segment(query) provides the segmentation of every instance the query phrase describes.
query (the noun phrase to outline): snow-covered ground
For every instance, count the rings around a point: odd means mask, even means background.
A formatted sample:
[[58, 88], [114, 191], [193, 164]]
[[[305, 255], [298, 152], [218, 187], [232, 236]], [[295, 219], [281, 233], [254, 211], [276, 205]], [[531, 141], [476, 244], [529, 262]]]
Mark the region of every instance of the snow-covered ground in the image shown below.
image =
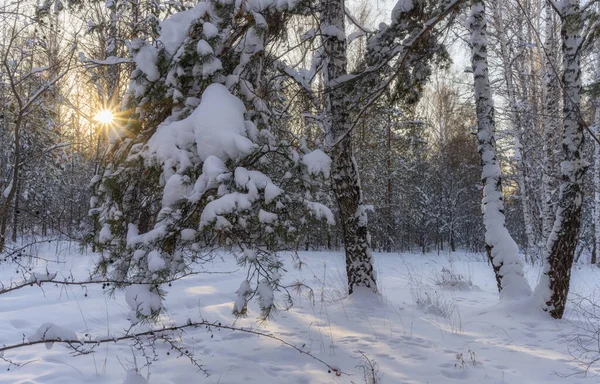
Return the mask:
[[[194, 329], [184, 333], [183, 342], [212, 374], [207, 378], [185, 358], [179, 358], [165, 345], [158, 345], [159, 360], [150, 367], [149, 384], [178, 383], [364, 383], [363, 371], [368, 365], [365, 357], [374, 363], [382, 383], [584, 383], [598, 381], [594, 367], [587, 375], [572, 375], [580, 370], [568, 351], [575, 345], [569, 341], [577, 331], [573, 304], [566, 320], [557, 321], [524, 307], [508, 310], [499, 306], [493, 272], [480, 254], [375, 254], [381, 297], [366, 296], [344, 297], [345, 284], [343, 256], [340, 252], [304, 252], [299, 254], [305, 264], [300, 271], [290, 267], [284, 279], [290, 283], [299, 280], [312, 287], [314, 295], [311, 299], [305, 290], [295, 296], [295, 305], [290, 311], [279, 311], [271, 321], [260, 323], [256, 306], [251, 306], [249, 317], [236, 321], [236, 326], [250, 327], [274, 335], [307, 351], [344, 372], [339, 377], [315, 360], [274, 340], [246, 333], [218, 330]], [[101, 286], [54, 286], [46, 284], [26, 288], [0, 296], [0, 344], [18, 343], [35, 334], [42, 323], [53, 323], [77, 333], [78, 337], [118, 335], [130, 326], [126, 316], [130, 310], [122, 292], [108, 298]], [[116, 344], [103, 344], [94, 354], [74, 357], [61, 344], [47, 350], [43, 344], [7, 352], [4, 358], [27, 363], [17, 368], [1, 363], [0, 384], [123, 383], [132, 368], [144, 366], [144, 357], [126, 342]], [[168, 315], [160, 319], [163, 324], [203, 318], [229, 324], [235, 320], [231, 313], [236, 290], [245, 275], [243, 270], [234, 273], [190, 276], [171, 285], [167, 299]], [[75, 245], [53, 243], [38, 247], [39, 258], [31, 268], [40, 272], [60, 270], [58, 277], [72, 274], [85, 279], [96, 256], [90, 254], [79, 254]], [[591, 297], [595, 292], [600, 269], [578, 265], [573, 271], [572, 296]], [[225, 260], [217, 260], [210, 267], [220, 271], [238, 270], [235, 262], [224, 256]], [[0, 265], [0, 278], [6, 284], [14, 275], [14, 267], [3, 261]], [[527, 274], [532, 285], [537, 279], [538, 268], [528, 268]], [[140, 373], [148, 379], [148, 369], [142, 368]], [[137, 383], [130, 372], [128, 382]], [[454, 280], [454, 284], [439, 284]]]

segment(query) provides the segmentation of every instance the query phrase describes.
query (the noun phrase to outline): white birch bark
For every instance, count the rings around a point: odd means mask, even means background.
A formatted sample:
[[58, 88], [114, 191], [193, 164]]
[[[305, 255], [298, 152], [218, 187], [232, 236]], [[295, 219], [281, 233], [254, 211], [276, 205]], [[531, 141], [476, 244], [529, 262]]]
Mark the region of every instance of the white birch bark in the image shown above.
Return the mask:
[[546, 241], [551, 231], [554, 220], [554, 212], [553, 191], [555, 188], [554, 177], [555, 173], [554, 166], [554, 138], [559, 133], [560, 113], [560, 102], [561, 92], [558, 75], [559, 68], [557, 60], [558, 51], [558, 45], [554, 12], [548, 1], [545, 8], [545, 39], [544, 43], [545, 59], [545, 71], [544, 80], [545, 94], [543, 128], [543, 158], [542, 195], [542, 233], [544, 241]]
[[563, 89], [563, 160], [560, 167], [561, 179], [557, 206], [553, 228], [548, 237], [547, 246], [543, 261], [542, 275], [535, 291], [535, 296], [540, 302], [542, 308], [556, 318], [562, 318], [564, 312], [570, 285], [571, 269], [577, 244], [581, 222], [581, 208], [583, 200], [582, 182], [587, 163], [580, 157], [584, 142], [583, 127], [579, 113], [581, 84], [580, 50], [582, 41], [581, 34], [583, 23], [579, 0], [566, 0], [559, 3], [553, 2], [553, 8], [558, 12], [561, 19], [561, 35], [563, 50], [563, 73], [562, 77]]
[[518, 298], [527, 296], [532, 292], [523, 273], [523, 263], [518, 253], [518, 246], [509, 233], [505, 225], [504, 205], [502, 190], [502, 176], [499, 162], [496, 155], [494, 108], [488, 70], [485, 6], [483, 0], [472, 0], [469, 24], [471, 34], [472, 66], [473, 70], [478, 130], [479, 151], [481, 155], [483, 191], [482, 209], [485, 228], [485, 240], [487, 253], [494, 270], [501, 298]]
[[516, 87], [514, 83], [513, 69], [513, 65], [515, 58], [510, 56], [506, 37], [506, 33], [499, 3], [494, 1], [493, 6], [493, 11], [497, 32], [497, 37], [500, 47], [501, 62], [507, 88], [507, 93], [510, 113], [509, 118], [515, 137], [515, 155], [518, 163], [517, 172], [517, 181], [519, 186], [523, 217], [527, 242], [527, 251], [534, 252], [537, 245], [535, 239], [535, 235], [533, 225], [531, 194], [529, 186], [527, 182], [527, 174], [528, 166], [524, 147], [525, 143], [525, 131], [532, 128], [530, 119], [528, 119], [528, 109], [520, 106], [527, 105], [527, 100], [523, 100], [522, 96], [518, 98]]

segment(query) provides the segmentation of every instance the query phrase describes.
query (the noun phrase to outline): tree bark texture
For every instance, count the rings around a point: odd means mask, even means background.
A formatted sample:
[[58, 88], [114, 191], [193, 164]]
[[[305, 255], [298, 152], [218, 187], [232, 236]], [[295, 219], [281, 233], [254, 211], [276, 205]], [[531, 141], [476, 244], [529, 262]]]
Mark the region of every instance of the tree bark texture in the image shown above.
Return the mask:
[[515, 298], [529, 295], [531, 291], [523, 271], [523, 263], [518, 253], [518, 248], [505, 226], [504, 204], [502, 190], [502, 177], [500, 165], [496, 155], [494, 109], [488, 69], [485, 6], [483, 0], [472, 0], [469, 24], [471, 35], [472, 62], [478, 127], [477, 134], [482, 167], [483, 198], [482, 203], [483, 218], [485, 229], [485, 240], [487, 253], [494, 270], [501, 298]]
[[324, 36], [324, 54], [326, 62], [324, 73], [326, 104], [328, 115], [327, 139], [332, 159], [331, 176], [340, 216], [346, 255], [346, 266], [348, 281], [348, 290], [351, 295], [357, 287], [366, 287], [375, 292], [377, 288], [371, 253], [369, 248], [366, 207], [363, 203], [362, 194], [358, 170], [353, 154], [351, 128], [352, 124], [349, 105], [349, 97], [352, 93], [350, 88], [339, 84], [335, 81], [347, 74], [347, 51], [345, 33], [345, 5], [343, 0], [323, 0], [322, 8], [321, 32]]

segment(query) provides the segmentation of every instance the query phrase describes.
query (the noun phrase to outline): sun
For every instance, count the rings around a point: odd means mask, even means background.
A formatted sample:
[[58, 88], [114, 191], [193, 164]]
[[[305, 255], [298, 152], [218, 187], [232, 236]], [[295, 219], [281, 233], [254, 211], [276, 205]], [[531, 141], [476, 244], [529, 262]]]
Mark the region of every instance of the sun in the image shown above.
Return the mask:
[[114, 119], [114, 114], [109, 110], [101, 110], [95, 115], [94, 120], [102, 124], [103, 124], [107, 125], [112, 123]]

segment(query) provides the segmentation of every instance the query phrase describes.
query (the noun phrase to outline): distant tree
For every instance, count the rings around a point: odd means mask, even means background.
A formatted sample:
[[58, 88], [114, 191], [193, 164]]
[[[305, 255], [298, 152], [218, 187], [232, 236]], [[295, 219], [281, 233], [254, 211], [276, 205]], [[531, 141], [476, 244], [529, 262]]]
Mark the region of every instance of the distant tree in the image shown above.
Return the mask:
[[[9, 225], [12, 221], [12, 239], [16, 241], [18, 221], [21, 209], [18, 205], [22, 199], [27, 200], [37, 198], [38, 207], [43, 206], [55, 191], [49, 187], [57, 185], [58, 176], [56, 167], [60, 162], [56, 157], [66, 145], [60, 143], [60, 133], [61, 125], [59, 117], [54, 111], [59, 97], [58, 84], [70, 70], [73, 53], [72, 47], [62, 47], [58, 45], [54, 35], [38, 34], [38, 29], [50, 33], [52, 28], [36, 23], [34, 19], [25, 22], [18, 17], [20, 10], [18, 3], [15, 8], [3, 15], [8, 31], [0, 51], [3, 105], [2, 126], [6, 140], [2, 142], [5, 161], [2, 173], [5, 179], [0, 180], [0, 253], [4, 250], [9, 234]], [[40, 208], [28, 213], [39, 216]]]

